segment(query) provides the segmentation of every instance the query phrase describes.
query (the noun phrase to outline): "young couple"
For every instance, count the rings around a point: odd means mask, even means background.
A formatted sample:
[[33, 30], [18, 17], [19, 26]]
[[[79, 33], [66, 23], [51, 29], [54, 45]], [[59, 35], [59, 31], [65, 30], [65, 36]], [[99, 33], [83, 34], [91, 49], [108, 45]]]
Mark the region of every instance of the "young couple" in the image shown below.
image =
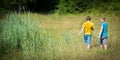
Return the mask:
[[[87, 49], [90, 49], [91, 40], [92, 36], [92, 30], [94, 30], [93, 25], [94, 25], [91, 21], [90, 22], [91, 18], [92, 17], [88, 16], [87, 15], [86, 22], [83, 23], [81, 30], [78, 35], [79, 37], [80, 35], [84, 30], [84, 41], [86, 45]], [[105, 18], [101, 18], [100, 21], [102, 22], [101, 25], [101, 29], [100, 30], [98, 38], [99, 37], [100, 48], [105, 48], [103, 49], [107, 50], [107, 43], [108, 31], [107, 32], [108, 28], [108, 23], [107, 23]]]

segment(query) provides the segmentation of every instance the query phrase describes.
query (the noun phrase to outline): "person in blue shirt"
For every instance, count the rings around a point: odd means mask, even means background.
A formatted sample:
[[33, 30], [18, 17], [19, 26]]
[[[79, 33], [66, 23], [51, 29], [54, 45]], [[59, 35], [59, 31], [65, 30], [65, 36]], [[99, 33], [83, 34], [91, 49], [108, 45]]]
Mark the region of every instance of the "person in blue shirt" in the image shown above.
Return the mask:
[[107, 23], [105, 18], [102, 18], [100, 19], [102, 23], [101, 24], [101, 28], [99, 33], [99, 37], [100, 47], [105, 49], [106, 51], [107, 49], [107, 44], [108, 32], [108, 23]]

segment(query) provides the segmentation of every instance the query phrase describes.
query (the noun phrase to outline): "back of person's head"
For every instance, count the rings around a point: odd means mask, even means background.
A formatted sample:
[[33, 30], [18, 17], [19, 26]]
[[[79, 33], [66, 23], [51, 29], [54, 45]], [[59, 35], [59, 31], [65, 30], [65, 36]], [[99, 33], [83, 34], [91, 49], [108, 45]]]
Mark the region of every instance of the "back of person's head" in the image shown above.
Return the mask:
[[91, 19], [90, 15], [89, 17], [88, 15], [86, 18], [87, 21], [90, 21]]
[[104, 20], [102, 21], [106, 21], [105, 17], [104, 17], [100, 19]]

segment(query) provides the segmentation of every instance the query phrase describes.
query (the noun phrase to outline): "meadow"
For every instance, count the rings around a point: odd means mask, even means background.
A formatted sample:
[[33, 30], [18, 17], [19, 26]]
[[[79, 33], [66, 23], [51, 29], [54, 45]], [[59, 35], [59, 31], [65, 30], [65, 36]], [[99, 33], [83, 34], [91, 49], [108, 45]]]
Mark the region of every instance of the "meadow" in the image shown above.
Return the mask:
[[[16, 14], [10, 14], [5, 17], [5, 18], [0, 20], [0, 45], [1, 43], [0, 52], [0, 56], [1, 60], [120, 60], [120, 37], [119, 32], [120, 34], [120, 16], [119, 14], [97, 13], [85, 13], [76, 15], [68, 14], [64, 15], [52, 14], [48, 14], [30, 13], [23, 13], [19, 14], [15, 13]], [[87, 50], [85, 46], [83, 38], [83, 34], [80, 35], [80, 37], [77, 36], [83, 23], [85, 20], [86, 16], [91, 16], [92, 18], [92, 20], [91, 20], [94, 24], [94, 28], [95, 28], [92, 35], [92, 46], [90, 50]], [[98, 36], [100, 28], [100, 19], [101, 17], [105, 17], [109, 25], [109, 29], [108, 30], [109, 34], [108, 41], [108, 49], [106, 50], [100, 48], [99, 45], [98, 40]]]

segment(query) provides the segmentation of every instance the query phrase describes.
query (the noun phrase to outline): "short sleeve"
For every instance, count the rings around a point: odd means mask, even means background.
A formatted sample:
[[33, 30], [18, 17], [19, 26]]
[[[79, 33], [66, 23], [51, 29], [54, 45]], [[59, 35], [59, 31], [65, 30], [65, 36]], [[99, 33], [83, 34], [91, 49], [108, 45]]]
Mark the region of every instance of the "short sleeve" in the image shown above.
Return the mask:
[[92, 30], [94, 30], [94, 26], [93, 22], [91, 26]]
[[85, 27], [85, 23], [83, 23], [82, 28], [84, 28]]
[[100, 25], [103, 26], [103, 23]]

